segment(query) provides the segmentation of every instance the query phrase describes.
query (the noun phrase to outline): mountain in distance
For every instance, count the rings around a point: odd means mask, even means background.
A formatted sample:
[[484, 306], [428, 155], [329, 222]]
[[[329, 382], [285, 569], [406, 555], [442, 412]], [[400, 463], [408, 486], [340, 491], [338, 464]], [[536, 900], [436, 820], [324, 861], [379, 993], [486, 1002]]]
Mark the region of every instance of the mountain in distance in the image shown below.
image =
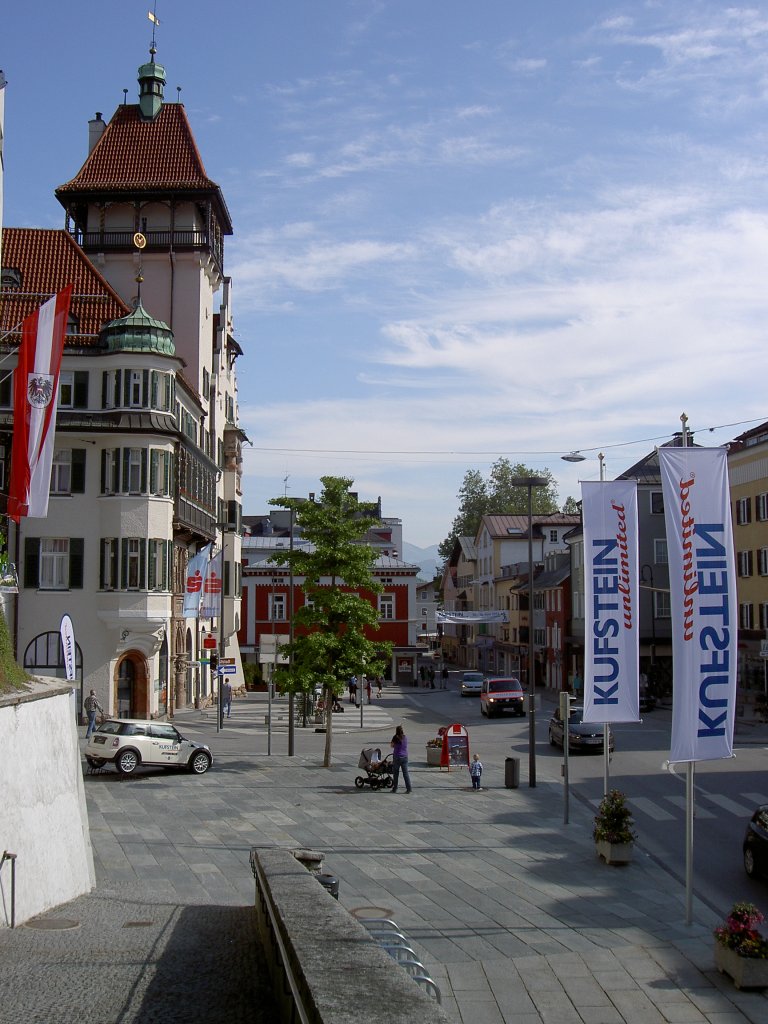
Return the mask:
[[425, 581], [431, 581], [434, 577], [443, 560], [439, 555], [437, 544], [422, 548], [404, 541], [401, 557], [404, 561], [421, 567], [417, 577]]

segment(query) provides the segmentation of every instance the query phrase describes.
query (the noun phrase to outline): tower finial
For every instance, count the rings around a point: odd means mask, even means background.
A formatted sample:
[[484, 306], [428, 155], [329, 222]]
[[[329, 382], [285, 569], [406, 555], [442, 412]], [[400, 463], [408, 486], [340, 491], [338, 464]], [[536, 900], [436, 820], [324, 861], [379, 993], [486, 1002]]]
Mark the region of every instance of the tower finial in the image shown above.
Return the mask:
[[154, 63], [154, 59], [157, 51], [156, 49], [155, 28], [160, 25], [159, 20], [156, 15], [156, 0], [155, 0], [152, 11], [148, 12], [148, 18], [153, 24], [151, 45], [150, 48], [150, 59], [151, 63]]

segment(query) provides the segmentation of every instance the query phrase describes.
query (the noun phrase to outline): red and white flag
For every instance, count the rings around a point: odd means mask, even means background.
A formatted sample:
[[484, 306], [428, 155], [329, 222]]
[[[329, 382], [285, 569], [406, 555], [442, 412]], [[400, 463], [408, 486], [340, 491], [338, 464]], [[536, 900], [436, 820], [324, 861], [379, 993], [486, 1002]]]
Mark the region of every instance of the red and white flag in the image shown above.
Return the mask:
[[14, 383], [14, 421], [11, 470], [8, 503], [8, 516], [18, 523], [23, 516], [41, 518], [47, 516], [55, 432], [57, 390], [72, 289], [70, 284], [24, 320]]

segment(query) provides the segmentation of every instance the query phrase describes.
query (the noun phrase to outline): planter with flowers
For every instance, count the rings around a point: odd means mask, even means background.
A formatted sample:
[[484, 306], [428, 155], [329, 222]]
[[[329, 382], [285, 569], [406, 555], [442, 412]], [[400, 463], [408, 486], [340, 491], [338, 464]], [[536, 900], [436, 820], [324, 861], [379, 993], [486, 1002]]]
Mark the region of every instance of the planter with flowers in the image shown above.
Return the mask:
[[426, 745], [427, 761], [428, 766], [440, 766], [442, 746], [443, 744], [442, 737], [438, 737], [428, 741]]
[[768, 942], [756, 927], [765, 920], [763, 914], [752, 903], [742, 902], [734, 905], [724, 925], [714, 929], [715, 945], [715, 963], [719, 971], [729, 975], [737, 988], [759, 988], [768, 987]]
[[617, 790], [612, 790], [602, 798], [594, 823], [593, 837], [595, 841], [597, 854], [608, 864], [623, 865], [630, 862], [636, 834], [633, 829], [633, 818], [624, 794]]

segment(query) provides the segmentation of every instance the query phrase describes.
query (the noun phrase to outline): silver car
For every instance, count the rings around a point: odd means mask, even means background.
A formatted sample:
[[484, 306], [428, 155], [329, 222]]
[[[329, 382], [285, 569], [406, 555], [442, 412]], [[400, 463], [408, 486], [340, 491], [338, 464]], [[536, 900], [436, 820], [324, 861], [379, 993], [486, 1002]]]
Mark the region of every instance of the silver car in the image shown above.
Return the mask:
[[213, 762], [212, 754], [207, 746], [188, 740], [171, 723], [128, 719], [106, 720], [88, 739], [85, 748], [86, 761], [92, 767], [97, 768], [112, 762], [122, 775], [131, 775], [141, 764], [171, 768], [184, 768], [198, 775], [204, 774]]
[[467, 696], [480, 695], [485, 677], [482, 672], [474, 671], [463, 672], [460, 690], [461, 696]]

